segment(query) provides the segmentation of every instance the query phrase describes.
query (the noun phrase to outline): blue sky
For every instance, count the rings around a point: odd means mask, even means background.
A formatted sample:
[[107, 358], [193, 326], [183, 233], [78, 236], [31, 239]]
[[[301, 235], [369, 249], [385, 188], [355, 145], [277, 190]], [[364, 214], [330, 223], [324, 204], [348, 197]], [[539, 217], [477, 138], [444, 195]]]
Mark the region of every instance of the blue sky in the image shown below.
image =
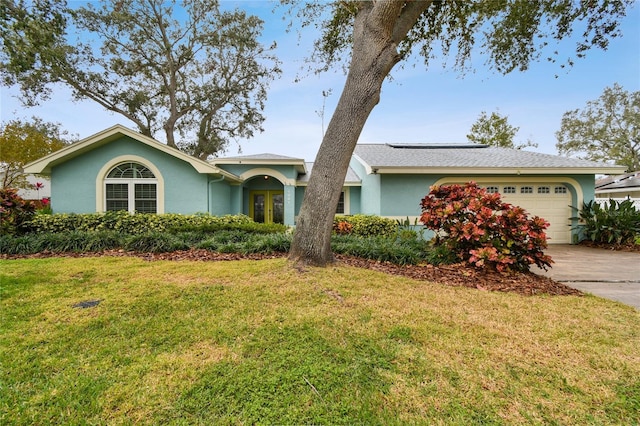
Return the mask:
[[[612, 41], [607, 51], [594, 50], [587, 52], [587, 58], [576, 60], [574, 67], [562, 69], [559, 65], [544, 61], [533, 63], [528, 71], [514, 73], [504, 76], [491, 71], [477, 57], [472, 63], [476, 70], [463, 76], [449, 68], [443, 68], [439, 60], [434, 61], [427, 71], [421, 63], [392, 71], [394, 79], [384, 83], [381, 100], [372, 113], [359, 140], [363, 143], [411, 142], [467, 142], [466, 135], [482, 111], [499, 113], [508, 116], [510, 124], [521, 128], [516, 137], [517, 142], [532, 141], [539, 144], [538, 151], [555, 155], [556, 133], [564, 112], [585, 106], [587, 101], [597, 99], [605, 88], [617, 83], [628, 91], [640, 91], [640, 4], [636, 3], [622, 24], [623, 37]], [[265, 20], [265, 45], [274, 40], [278, 42], [277, 54], [282, 62], [283, 76], [271, 84], [265, 114], [264, 132], [249, 140], [239, 141], [243, 154], [274, 153], [313, 161], [321, 142], [323, 128], [320, 114], [323, 104], [323, 91], [332, 90], [326, 101], [324, 119], [325, 127], [330, 119], [346, 79], [340, 70], [318, 75], [308, 75], [297, 83], [293, 82], [303, 71], [305, 58], [309, 55], [315, 31], [306, 29], [300, 41], [297, 32], [285, 32], [285, 25], [280, 16], [272, 13], [272, 3], [256, 1], [223, 1], [224, 6], [237, 6], [258, 14]], [[25, 109], [15, 97], [17, 89], [2, 87], [0, 95], [0, 118], [3, 122], [15, 118], [28, 118], [35, 115], [47, 121], [60, 122], [64, 129], [83, 138], [118, 123], [135, 128], [132, 123], [120, 116], [109, 112], [90, 102], [72, 102], [69, 91], [61, 86], [52, 98], [38, 107]], [[573, 44], [569, 41], [560, 45], [560, 58], [571, 56]], [[227, 156], [238, 155], [238, 145], [231, 145]]]

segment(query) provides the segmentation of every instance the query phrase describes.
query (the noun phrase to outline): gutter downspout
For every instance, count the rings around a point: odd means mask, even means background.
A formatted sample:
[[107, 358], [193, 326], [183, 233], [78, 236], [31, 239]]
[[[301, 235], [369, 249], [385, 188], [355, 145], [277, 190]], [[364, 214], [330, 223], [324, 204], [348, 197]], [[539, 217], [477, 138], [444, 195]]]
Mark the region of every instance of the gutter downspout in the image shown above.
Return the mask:
[[212, 183], [216, 183], [224, 181], [225, 177], [223, 174], [219, 179], [216, 179], [208, 181], [207, 192], [207, 200], [208, 212], [211, 216], [212, 212], [211, 197], [210, 190], [211, 192], [210, 186]]

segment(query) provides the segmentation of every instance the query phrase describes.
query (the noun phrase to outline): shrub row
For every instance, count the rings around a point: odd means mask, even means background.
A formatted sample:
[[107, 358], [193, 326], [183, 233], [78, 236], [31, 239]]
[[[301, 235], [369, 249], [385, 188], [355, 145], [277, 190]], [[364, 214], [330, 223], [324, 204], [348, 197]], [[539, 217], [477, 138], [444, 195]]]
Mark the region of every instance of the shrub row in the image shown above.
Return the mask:
[[26, 229], [30, 232], [65, 232], [74, 230], [83, 231], [96, 231], [111, 230], [126, 234], [139, 234], [152, 231], [161, 232], [165, 231], [172, 232], [210, 232], [228, 229], [241, 229], [249, 232], [264, 233], [284, 232], [287, 228], [283, 225], [275, 224], [261, 224], [253, 222], [251, 218], [245, 215], [212, 216], [207, 214], [195, 215], [165, 214], [138, 214], [132, 215], [125, 211], [85, 214], [71, 214], [35, 215], [26, 225]]
[[69, 252], [82, 253], [99, 252], [109, 250], [122, 249], [127, 251], [161, 253], [194, 248], [226, 253], [257, 253], [270, 254], [276, 252], [287, 252], [290, 246], [291, 236], [285, 233], [259, 234], [237, 230], [220, 231], [212, 234], [193, 232], [180, 232], [174, 233], [154, 231], [134, 235], [121, 233], [113, 230], [104, 231], [87, 231], [78, 230], [71, 231], [24, 234], [20, 236], [0, 235], [0, 254], [33, 254], [42, 252], [63, 253]]
[[[158, 253], [196, 248], [222, 253], [261, 254], [284, 253], [289, 251], [292, 238], [290, 233], [280, 233], [260, 234], [239, 230], [223, 230], [212, 233], [194, 232], [168, 232], [152, 231], [134, 235], [121, 233], [113, 230], [91, 231], [74, 230], [73, 231], [34, 233], [18, 236], [0, 235], [0, 254], [21, 255], [45, 252], [56, 253], [86, 253], [120, 249], [128, 251]], [[337, 235], [332, 238], [332, 250], [336, 253], [404, 265], [425, 262], [436, 264], [454, 262], [456, 257], [443, 252], [440, 248], [433, 248], [427, 242], [413, 238], [409, 240], [381, 237], [361, 237], [350, 235]]]
[[333, 231], [339, 235], [350, 235], [364, 237], [378, 236], [387, 237], [394, 237], [398, 231], [398, 223], [392, 219], [380, 217], [381, 216], [357, 214], [352, 216], [336, 216], [334, 219]]
[[378, 236], [368, 237], [361, 237], [350, 235], [333, 235], [331, 247], [334, 253], [349, 255], [383, 262], [389, 262], [400, 265], [416, 264], [424, 262], [430, 262], [431, 246], [426, 242], [417, 238], [407, 239], [390, 238]]

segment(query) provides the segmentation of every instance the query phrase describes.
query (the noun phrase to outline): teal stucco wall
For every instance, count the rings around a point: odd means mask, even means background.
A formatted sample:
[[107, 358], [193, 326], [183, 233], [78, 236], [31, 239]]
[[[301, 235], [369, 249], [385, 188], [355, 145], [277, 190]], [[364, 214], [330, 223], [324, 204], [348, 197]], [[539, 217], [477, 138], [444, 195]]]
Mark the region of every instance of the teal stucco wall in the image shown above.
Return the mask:
[[[190, 214], [209, 211], [208, 175], [199, 173], [189, 164], [170, 155], [127, 137], [124, 137], [101, 146], [52, 168], [52, 207], [55, 213], [88, 213], [96, 211], [96, 181], [98, 174], [105, 164], [117, 157], [128, 155], [142, 157], [159, 169], [164, 182], [165, 213], [173, 213]], [[223, 203], [229, 203], [228, 193], [212, 191], [211, 196], [227, 197]]]

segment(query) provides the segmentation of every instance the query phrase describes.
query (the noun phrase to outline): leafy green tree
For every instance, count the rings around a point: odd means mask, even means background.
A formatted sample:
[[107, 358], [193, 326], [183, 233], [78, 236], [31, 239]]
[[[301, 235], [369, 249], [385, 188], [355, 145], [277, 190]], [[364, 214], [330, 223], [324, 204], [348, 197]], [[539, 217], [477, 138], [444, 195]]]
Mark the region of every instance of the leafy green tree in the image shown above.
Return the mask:
[[0, 166], [1, 188], [19, 188], [26, 189], [30, 186], [22, 170], [23, 166], [28, 163], [62, 148], [70, 142], [67, 133], [61, 129], [60, 124], [47, 123], [34, 117], [32, 122], [26, 122], [19, 120], [12, 120], [0, 126]]
[[628, 171], [635, 171], [640, 170], [640, 91], [632, 92], [625, 91], [621, 86], [616, 83], [611, 87], [605, 88], [602, 94], [597, 100], [589, 101], [583, 109], [577, 109], [566, 112], [563, 116], [560, 130], [556, 133], [557, 141], [556, 148], [561, 155], [575, 156], [586, 159], [596, 161], [614, 162], [627, 167]]
[[[175, 0], [104, 0], [95, 5], [90, 2], [83, 6], [69, 9], [64, 0], [10, 0], [1, 2], [0, 17], [4, 18], [1, 33], [3, 43], [0, 70], [6, 84], [19, 84], [26, 105], [33, 105], [49, 96], [52, 84], [61, 83], [71, 88], [74, 98], [91, 100], [135, 123], [141, 132], [149, 137], [163, 131], [169, 146], [182, 148], [193, 155], [202, 159], [225, 149], [229, 142], [238, 138], [248, 138], [261, 129], [268, 84], [280, 72], [276, 58], [258, 40], [262, 30], [263, 21], [240, 10], [221, 11], [217, 1], [196, 0], [177, 5]], [[183, 144], [176, 141], [176, 133], [183, 137]]]
[[[322, 71], [342, 62], [348, 71], [344, 88], [321, 144], [298, 218], [290, 255], [291, 261], [325, 266], [333, 260], [330, 245], [333, 218], [351, 157], [361, 132], [371, 112], [380, 100], [382, 84], [395, 66], [416, 55], [422, 57], [427, 65], [439, 48], [446, 55], [455, 51], [455, 69], [466, 70], [472, 53], [484, 54], [490, 67], [500, 73], [508, 73], [514, 70], [525, 71], [531, 62], [540, 58], [550, 42], [558, 42], [572, 35], [575, 26], [583, 29], [576, 46], [576, 57], [582, 57], [591, 47], [606, 48], [610, 39], [619, 35], [618, 23], [634, 0], [554, 1], [509, 0], [499, 1], [337, 1], [328, 3], [320, 0], [303, 5], [297, 11], [302, 24], [315, 25], [322, 31], [316, 43], [315, 58], [323, 61]], [[299, 3], [294, 0], [282, 0], [295, 8]]]
[[473, 124], [467, 137], [470, 142], [505, 148], [518, 149], [522, 149], [528, 147], [537, 147], [537, 144], [530, 141], [516, 145], [514, 141], [515, 136], [519, 130], [519, 127], [515, 127], [509, 124], [507, 116], [503, 116], [496, 112], [492, 112], [490, 116], [487, 116], [487, 113], [483, 111], [476, 122]]

